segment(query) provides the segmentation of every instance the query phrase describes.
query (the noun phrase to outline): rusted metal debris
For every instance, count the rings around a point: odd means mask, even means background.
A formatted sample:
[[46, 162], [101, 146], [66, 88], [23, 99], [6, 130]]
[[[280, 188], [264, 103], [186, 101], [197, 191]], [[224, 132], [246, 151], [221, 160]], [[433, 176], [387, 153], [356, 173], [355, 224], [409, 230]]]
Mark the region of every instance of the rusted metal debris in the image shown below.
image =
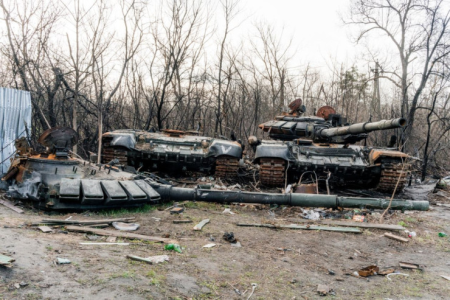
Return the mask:
[[379, 271], [379, 267], [375, 265], [371, 265], [371, 266], [366, 267], [358, 271], [358, 275], [362, 277], [366, 277], [370, 276], [377, 275]]
[[329, 106], [324, 106], [320, 108], [319, 109], [316, 114], [317, 117], [320, 117], [324, 119], [325, 120], [329, 120], [330, 116], [335, 115], [336, 113], [335, 109], [333, 107]]
[[138, 175], [126, 172], [112, 165], [98, 165], [73, 157], [70, 152], [72, 145], [77, 142], [76, 132], [69, 128], [51, 128], [42, 134], [38, 141], [48, 149], [41, 153], [30, 153], [26, 156], [17, 156], [3, 180], [8, 181], [10, 185], [7, 194], [13, 198], [33, 200], [37, 207], [48, 209], [92, 209], [130, 207], [140, 206], [146, 203], [156, 203], [160, 201], [160, 197], [146, 181], [139, 179]]

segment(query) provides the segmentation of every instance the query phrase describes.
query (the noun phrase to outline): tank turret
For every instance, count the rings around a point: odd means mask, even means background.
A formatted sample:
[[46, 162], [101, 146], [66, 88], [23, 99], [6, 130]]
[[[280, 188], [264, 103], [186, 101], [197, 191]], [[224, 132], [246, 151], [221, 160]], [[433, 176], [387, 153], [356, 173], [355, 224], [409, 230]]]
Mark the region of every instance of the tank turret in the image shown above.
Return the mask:
[[260, 182], [265, 185], [285, 185], [289, 180], [296, 181], [305, 173], [316, 173], [319, 181], [329, 181], [335, 186], [376, 187], [381, 191], [392, 193], [401, 191], [404, 187], [409, 170], [409, 163], [405, 163], [408, 155], [399, 151], [395, 147], [396, 137], [392, 135], [388, 148], [352, 145], [367, 138], [369, 133], [373, 131], [394, 129], [406, 126], [407, 121], [402, 118], [352, 124], [348, 124], [347, 119], [338, 114], [332, 107], [328, 106], [321, 107], [314, 116], [308, 116], [303, 113], [307, 110], [301, 104], [301, 100], [297, 99], [289, 107], [291, 111], [272, 120], [259, 125], [260, 129], [268, 134], [271, 140], [260, 140], [252, 136], [248, 141], [255, 152], [254, 162], [260, 165]]
[[304, 109], [301, 111], [296, 110], [294, 114], [292, 109], [289, 114], [278, 116], [273, 120], [260, 124], [259, 128], [268, 133], [271, 139], [289, 141], [299, 139], [301, 143], [316, 142], [342, 144], [352, 144], [367, 138], [367, 134], [373, 131], [400, 128], [406, 126], [406, 119], [400, 118], [353, 124], [348, 124], [347, 119], [336, 113], [332, 107], [324, 106], [318, 110], [316, 116], [303, 116]]

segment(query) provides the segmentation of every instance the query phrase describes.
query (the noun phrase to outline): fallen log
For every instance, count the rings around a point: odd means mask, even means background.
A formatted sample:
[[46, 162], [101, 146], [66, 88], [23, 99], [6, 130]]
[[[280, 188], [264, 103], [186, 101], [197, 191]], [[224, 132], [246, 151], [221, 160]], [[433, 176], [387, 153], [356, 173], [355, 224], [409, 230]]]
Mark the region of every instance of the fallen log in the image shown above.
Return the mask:
[[85, 227], [71, 226], [67, 226], [66, 229], [71, 232], [88, 233], [104, 236], [111, 236], [132, 239], [150, 241], [154, 242], [169, 243], [173, 243], [174, 240], [166, 238], [151, 236], [142, 235], [138, 234], [119, 231], [114, 231]]

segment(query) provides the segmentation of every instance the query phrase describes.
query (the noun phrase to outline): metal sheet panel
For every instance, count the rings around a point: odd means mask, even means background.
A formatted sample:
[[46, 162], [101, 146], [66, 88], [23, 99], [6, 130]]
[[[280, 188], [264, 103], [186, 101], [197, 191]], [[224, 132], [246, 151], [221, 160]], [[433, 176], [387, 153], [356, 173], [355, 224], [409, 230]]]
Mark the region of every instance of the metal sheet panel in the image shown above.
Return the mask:
[[104, 198], [104, 195], [100, 184], [100, 180], [95, 180], [83, 179], [85, 180], [81, 180], [82, 184], [83, 195], [82, 202], [84, 204], [96, 204], [100, 202], [103, 202]]
[[78, 179], [61, 178], [60, 189], [60, 199], [63, 200], [74, 201], [78, 201], [80, 197], [80, 187], [81, 181]]
[[130, 201], [134, 201], [137, 202], [142, 201], [146, 201], [147, 199], [147, 194], [133, 181], [120, 181], [120, 183], [128, 195]]
[[134, 182], [145, 192], [150, 200], [151, 201], [159, 201], [161, 198], [159, 194], [146, 182], [143, 180], [135, 180]]
[[18, 137], [26, 136], [25, 125], [30, 129], [31, 121], [31, 97], [30, 92], [5, 88], [0, 88], [0, 169], [0, 174], [5, 174], [10, 166], [10, 159], [13, 155], [16, 149], [15, 148], [14, 142]]
[[111, 203], [109, 202], [120, 203], [125, 202], [129, 199], [127, 195], [118, 181], [112, 180], [102, 180], [101, 183], [105, 192], [107, 198], [105, 203]]

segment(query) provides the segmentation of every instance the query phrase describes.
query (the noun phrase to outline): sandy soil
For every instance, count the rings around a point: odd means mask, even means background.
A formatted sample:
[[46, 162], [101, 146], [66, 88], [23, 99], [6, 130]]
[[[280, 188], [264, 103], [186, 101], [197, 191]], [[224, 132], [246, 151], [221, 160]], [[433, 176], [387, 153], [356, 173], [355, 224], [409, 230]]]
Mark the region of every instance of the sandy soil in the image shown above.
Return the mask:
[[[12, 268], [0, 268], [0, 299], [240, 299], [246, 299], [250, 296], [252, 283], [258, 284], [251, 299], [319, 299], [317, 284], [325, 284], [334, 290], [334, 294], [325, 297], [335, 299], [448, 299], [450, 294], [450, 282], [439, 275], [450, 275], [450, 208], [433, 205], [430, 211], [389, 214], [385, 224], [401, 224], [418, 235], [407, 244], [384, 238], [384, 230], [366, 229], [361, 234], [300, 230], [239, 227], [235, 223], [256, 223], [289, 224], [288, 218], [299, 218], [299, 208], [256, 208], [252, 206], [228, 206], [216, 204], [187, 202], [184, 214], [176, 215], [153, 208], [144, 212], [114, 211], [83, 214], [51, 214], [52, 218], [86, 220], [113, 217], [135, 217], [141, 227], [136, 233], [159, 236], [168, 236], [179, 241], [184, 253], [165, 251], [162, 244], [131, 241], [129, 246], [82, 246], [79, 242], [92, 241], [84, 234], [67, 233], [63, 228], [55, 228], [53, 233], [43, 233], [32, 227], [22, 225], [26, 222], [34, 222], [50, 217], [45, 213], [26, 208], [25, 214], [18, 214], [0, 205], [0, 253], [14, 257], [16, 261]], [[408, 276], [398, 275], [387, 278], [383, 276], [360, 278], [348, 275], [374, 263], [382, 269], [392, 267]], [[165, 254], [169, 255], [171, 261], [155, 265], [128, 260], [127, 253], [143, 257]], [[221, 238], [224, 232], [233, 232], [243, 247], [234, 247]], [[433, 203], [450, 203], [449, 193], [442, 192], [429, 196]], [[397, 264], [402, 261], [420, 264], [424, 271], [400, 269]], [[193, 231], [193, 225], [205, 218], [212, 220], [200, 231]], [[55, 261], [57, 257], [71, 259], [70, 265], [57, 265]], [[192, 224], [173, 224], [175, 219], [192, 219]], [[221, 214], [225, 207], [230, 207], [235, 215]], [[215, 247], [208, 249], [202, 247], [209, 243], [216, 243]], [[438, 237], [438, 232], [447, 232], [449, 237]], [[376, 222], [375, 215], [368, 215], [369, 222]], [[245, 294], [241, 297], [235, 292], [235, 288]], [[100, 243], [107, 237], [97, 237]], [[405, 232], [396, 232], [405, 237]], [[26, 286], [16, 288], [21, 283]]]

